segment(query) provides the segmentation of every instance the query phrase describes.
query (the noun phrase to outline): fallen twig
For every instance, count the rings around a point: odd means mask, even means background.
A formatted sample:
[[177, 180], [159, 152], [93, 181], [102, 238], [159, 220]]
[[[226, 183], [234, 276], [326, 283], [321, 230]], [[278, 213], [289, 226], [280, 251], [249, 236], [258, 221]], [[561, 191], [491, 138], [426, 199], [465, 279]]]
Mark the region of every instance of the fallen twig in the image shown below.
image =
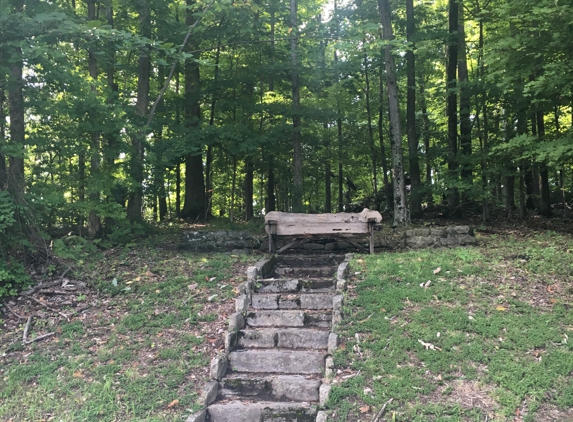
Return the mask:
[[18, 318], [21, 319], [25, 319], [27, 318], [17, 313], [11, 308], [6, 304], [3, 304], [3, 308], [4, 307], [10, 312]]
[[34, 342], [39, 341], [52, 336], [56, 334], [54, 332], [50, 332], [50, 333], [45, 334], [37, 337], [27, 341], [23, 343], [28, 344], [30, 344]]
[[374, 418], [372, 422], [379, 422], [386, 410], [386, 408], [393, 400], [393, 398], [390, 398], [382, 407], [378, 412]]
[[27, 295], [24, 297], [26, 297], [45, 307], [53, 312], [54, 312], [65, 318], [67, 320], [69, 320], [69, 316], [66, 315], [58, 311], [57, 309], [53, 308], [44, 302], [33, 297]]
[[60, 285], [64, 280], [65, 275], [74, 267], [70, 266], [62, 273], [58, 280], [47, 283], [42, 283], [27, 291], [23, 292], [23, 295], [30, 295], [34, 294], [40, 290], [49, 288], [54, 287]]
[[33, 316], [29, 316], [26, 324], [24, 329], [23, 336], [23, 342], [26, 343], [27, 341], [28, 333]]

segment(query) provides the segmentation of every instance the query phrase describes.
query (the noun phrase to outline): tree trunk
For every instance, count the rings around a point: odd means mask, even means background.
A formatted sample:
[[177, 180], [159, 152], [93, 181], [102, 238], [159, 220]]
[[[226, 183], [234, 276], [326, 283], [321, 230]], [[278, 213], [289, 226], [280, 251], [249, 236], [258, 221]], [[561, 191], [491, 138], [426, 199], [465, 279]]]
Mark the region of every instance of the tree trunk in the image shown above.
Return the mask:
[[245, 168], [246, 172], [245, 175], [245, 217], [247, 221], [251, 221], [254, 215], [253, 206], [253, 195], [254, 191], [253, 186], [254, 172], [253, 159], [249, 155], [246, 159]]
[[[268, 156], [266, 195], [266, 204], [265, 208], [266, 212], [275, 211], [276, 209], [275, 181], [274, 166], [274, 155], [271, 151]], [[271, 19], [270, 26], [271, 31], [270, 36], [271, 44], [270, 42], [271, 52], [270, 56], [271, 63], [274, 67], [275, 39], [275, 11], [273, 6], [271, 6], [270, 15]], [[269, 91], [274, 91], [274, 70], [269, 73]], [[272, 117], [270, 119], [272, 122]]]
[[[99, 177], [100, 155], [100, 133], [96, 131], [92, 131], [90, 135], [91, 140], [90, 147], [90, 174], [92, 183], [96, 184], [95, 178]], [[89, 73], [92, 80], [91, 89], [92, 95], [97, 96], [97, 91], [96, 84], [98, 76], [98, 67], [95, 52], [90, 48], [88, 52], [88, 61]], [[101, 226], [100, 218], [96, 210], [92, 209], [89, 213], [88, 222], [88, 235], [93, 238], [99, 234]], [[96, 20], [96, 4], [95, 0], [89, 0], [87, 4], [88, 8], [88, 21]], [[100, 198], [100, 193], [97, 191], [90, 193], [90, 206], [93, 206], [99, 202]], [[93, 126], [97, 126], [98, 115], [95, 113], [91, 117]]]
[[[185, 156], [185, 201], [181, 216], [183, 218], [196, 220], [200, 218], [204, 218], [205, 210], [205, 186], [203, 168], [202, 153], [190, 153]], [[185, 60], [185, 126], [189, 132], [199, 130], [201, 117], [200, 100], [200, 70], [195, 58]], [[195, 23], [193, 6], [195, 5], [195, 0], [187, 0], [186, 23], [189, 26]], [[194, 50], [190, 43], [187, 48], [188, 52]]]
[[425, 156], [426, 183], [427, 195], [427, 200], [429, 205], [433, 205], [432, 176], [431, 170], [430, 147], [430, 139], [431, 141], [430, 131], [431, 123], [429, 118], [425, 96], [425, 77], [421, 74], [420, 81], [421, 79], [420, 88], [420, 103], [422, 114], [423, 125], [422, 136], [424, 144]]
[[397, 82], [395, 72], [395, 64], [390, 43], [394, 38], [393, 31], [391, 24], [391, 12], [388, 0], [378, 0], [379, 9], [381, 22], [383, 27], [383, 37], [388, 43], [385, 49], [385, 60], [387, 91], [389, 103], [390, 132], [391, 134], [394, 193], [394, 226], [401, 226], [408, 225], [410, 221], [409, 211], [406, 203], [405, 184], [403, 168], [403, 157], [401, 139], [401, 134]]
[[410, 200], [410, 215], [414, 218], [421, 218], [422, 212], [421, 179], [418, 152], [418, 144], [419, 140], [416, 131], [416, 90], [415, 67], [415, 55], [413, 49], [413, 38], [415, 30], [415, 25], [414, 4], [413, 0], [406, 0], [407, 20], [407, 38], [409, 45], [406, 53], [407, 67], [407, 130], [409, 157], [411, 187]]
[[365, 54], [364, 61], [364, 69], [366, 88], [365, 92], [366, 100], [366, 106], [368, 125], [369, 142], [371, 157], [373, 176], [373, 184], [374, 198], [377, 194], [377, 156], [374, 142], [374, 138], [372, 122], [372, 117], [370, 99], [371, 96], [369, 72], [369, 65], [368, 58]]
[[[6, 100], [5, 89], [5, 80], [1, 80], [0, 83], [0, 146], [4, 146], [6, 142], [6, 123], [5, 104]], [[0, 190], [7, 190], [7, 173], [6, 158], [4, 154], [0, 153]], [[3, 58], [3, 54], [0, 50], [0, 62]]]
[[448, 213], [451, 218], [459, 218], [461, 214], [459, 199], [459, 193], [457, 187], [451, 187], [458, 179], [458, 139], [457, 128], [458, 124], [457, 113], [457, 95], [456, 91], [457, 83], [458, 49], [458, 38], [457, 34], [458, 30], [459, 9], [457, 0], [449, 0], [449, 35], [448, 50], [447, 83], [448, 92], [447, 99], [448, 133], [448, 159], [449, 181], [450, 186], [448, 189]]
[[234, 222], [235, 197], [236, 185], [236, 181], [237, 165], [236, 158], [233, 154], [232, 180], [231, 191], [230, 213], [230, 222]]
[[290, 0], [290, 25], [292, 30], [290, 40], [292, 70], [291, 71], [292, 82], [293, 142], [293, 192], [292, 196], [293, 204], [293, 212], [304, 212], [303, 203], [303, 184], [302, 161], [302, 140], [301, 127], [300, 104], [300, 82], [298, 64], [298, 36], [297, 13], [297, 0]]
[[[542, 163], [540, 171], [541, 181], [541, 207], [540, 211], [542, 215], [548, 217], [552, 215], [550, 191], [547, 163]], [[538, 110], [537, 115], [538, 136], [540, 142], [545, 142], [545, 132], [544, 113]]]
[[[8, 87], [10, 125], [10, 141], [12, 154], [8, 156], [9, 166], [7, 172], [7, 184], [12, 197], [17, 204], [22, 204], [25, 189], [24, 168], [25, 142], [25, 130], [23, 88], [23, 57], [21, 47], [14, 47], [10, 49], [10, 71]], [[19, 2], [18, 11], [22, 11], [23, 2]]]
[[384, 103], [387, 101], [384, 92], [385, 83], [384, 76], [384, 65], [383, 61], [380, 65], [379, 98], [379, 104], [380, 102], [379, 110], [378, 127], [380, 148], [381, 152], [381, 160], [383, 175], [385, 198], [387, 208], [389, 209], [393, 208], [393, 201], [392, 186], [388, 176], [388, 163], [386, 155], [386, 149], [384, 141], [384, 112], [385, 114]]
[[[131, 137], [132, 145], [132, 149], [130, 167], [130, 175], [134, 186], [130, 194], [128, 202], [127, 214], [130, 221], [135, 222], [142, 220], [144, 167], [144, 145], [143, 140], [144, 134], [142, 129]], [[141, 49], [138, 65], [137, 97], [135, 106], [136, 114], [140, 119], [138, 123], [139, 127], [144, 124], [144, 119], [147, 114], [151, 71], [150, 47], [146, 46]], [[146, 38], [151, 38], [151, 12], [147, 0], [139, 0], [138, 5], [139, 10], [140, 34]]]
[[[471, 160], [472, 149], [471, 140], [472, 123], [470, 119], [471, 107], [471, 96], [468, 87], [469, 80], [466, 50], [464, 8], [459, 6], [459, 21], [458, 32], [459, 52], [458, 73], [460, 89], [460, 137], [461, 151], [463, 158], [462, 162], [461, 177], [465, 185], [464, 190], [468, 190], [473, 182], [473, 172]], [[468, 198], [467, 193], [463, 197]]]

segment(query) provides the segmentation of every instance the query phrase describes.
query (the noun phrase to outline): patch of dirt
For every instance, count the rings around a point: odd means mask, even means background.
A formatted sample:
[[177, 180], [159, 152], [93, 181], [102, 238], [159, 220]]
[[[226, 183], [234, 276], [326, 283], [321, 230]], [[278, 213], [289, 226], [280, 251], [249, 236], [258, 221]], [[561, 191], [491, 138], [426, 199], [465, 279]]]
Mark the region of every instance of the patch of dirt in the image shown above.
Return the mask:
[[537, 411], [535, 418], [536, 422], [573, 422], [573, 409], [561, 410], [554, 406], [549, 404], [543, 403]]
[[467, 409], [480, 409], [483, 413], [493, 415], [497, 409], [497, 405], [495, 401], [491, 396], [494, 387], [481, 385], [478, 381], [456, 380], [450, 384], [442, 386], [435, 391], [430, 401], [435, 403], [444, 402], [453, 404], [457, 404]]

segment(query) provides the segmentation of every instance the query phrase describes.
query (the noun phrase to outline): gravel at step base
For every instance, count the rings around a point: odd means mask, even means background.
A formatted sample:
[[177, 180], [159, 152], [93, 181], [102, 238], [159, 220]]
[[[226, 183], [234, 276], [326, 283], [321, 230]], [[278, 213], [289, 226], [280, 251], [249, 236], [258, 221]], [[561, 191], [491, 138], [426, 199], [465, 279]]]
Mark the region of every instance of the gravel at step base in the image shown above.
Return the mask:
[[296, 403], [263, 402], [253, 403], [231, 402], [229, 403], [211, 405], [208, 409], [211, 422], [314, 422], [317, 412], [316, 407], [308, 405]]
[[321, 374], [324, 370], [326, 353], [317, 351], [266, 350], [247, 350], [243, 351], [236, 351], [229, 354], [230, 365], [233, 372], [248, 373], [311, 374]]
[[313, 277], [332, 277], [336, 272], [336, 267], [324, 267], [275, 267], [274, 272], [274, 276], [285, 276], [302, 278]]

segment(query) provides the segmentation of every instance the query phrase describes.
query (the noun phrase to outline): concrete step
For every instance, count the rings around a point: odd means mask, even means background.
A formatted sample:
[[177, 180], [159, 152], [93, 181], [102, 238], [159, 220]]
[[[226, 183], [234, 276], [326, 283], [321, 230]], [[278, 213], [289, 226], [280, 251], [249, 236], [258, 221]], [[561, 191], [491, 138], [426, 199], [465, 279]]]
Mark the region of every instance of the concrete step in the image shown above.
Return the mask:
[[269, 402], [245, 403], [237, 401], [226, 403], [209, 405], [208, 412], [211, 422], [314, 422], [317, 414], [317, 408], [308, 404], [299, 403]]
[[251, 305], [253, 309], [271, 310], [286, 309], [332, 309], [332, 300], [335, 293], [304, 293], [300, 294], [296, 293], [284, 293], [280, 294], [272, 293], [257, 293], [252, 296], [252, 303]]
[[274, 262], [277, 267], [331, 267], [336, 268], [344, 259], [344, 255], [329, 255], [322, 254], [318, 255], [279, 255]]
[[306, 329], [302, 328], [281, 329], [269, 328], [270, 329], [248, 330], [241, 330], [238, 334], [238, 348], [269, 348], [298, 349], [309, 349], [326, 350], [328, 347], [329, 330]]
[[285, 401], [308, 402], [319, 402], [319, 388], [321, 383], [321, 379], [313, 379], [308, 377], [296, 375], [263, 376], [251, 375], [245, 375], [241, 374], [227, 377], [221, 380], [218, 396], [218, 400], [236, 400], [241, 399], [267, 401]]
[[330, 328], [332, 320], [332, 313], [306, 310], [257, 310], [248, 312], [246, 318], [246, 325], [250, 327], [309, 327]]
[[320, 351], [302, 351], [280, 350], [240, 350], [229, 353], [230, 364], [232, 371], [238, 373], [259, 373], [282, 374], [300, 374], [304, 375], [319, 374], [323, 373], [325, 366], [325, 362], [326, 352]]
[[278, 266], [274, 268], [273, 273], [274, 276], [285, 277], [301, 278], [320, 277], [333, 277], [336, 273], [336, 266], [322, 266], [300, 267], [280, 267]]
[[255, 293], [323, 293], [334, 292], [335, 288], [335, 283], [333, 278], [323, 278], [317, 277], [312, 279], [282, 278], [274, 278], [257, 280], [255, 287]]

